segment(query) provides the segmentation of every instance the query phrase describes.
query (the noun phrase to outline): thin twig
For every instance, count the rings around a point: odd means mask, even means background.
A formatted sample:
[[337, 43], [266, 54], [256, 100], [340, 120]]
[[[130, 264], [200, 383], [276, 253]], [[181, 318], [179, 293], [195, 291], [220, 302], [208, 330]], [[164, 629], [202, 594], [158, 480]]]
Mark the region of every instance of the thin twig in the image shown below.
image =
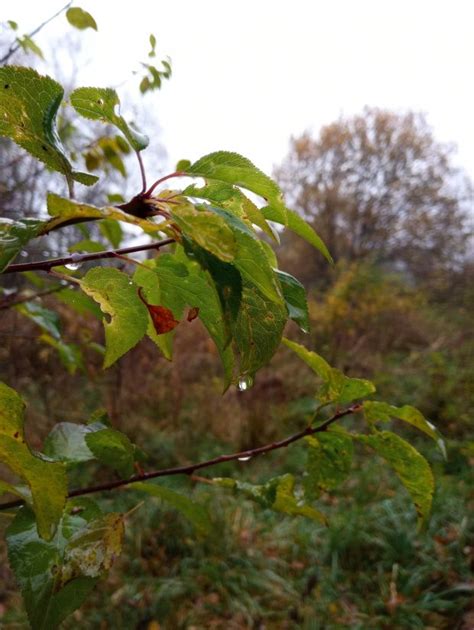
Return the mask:
[[69, 264], [81, 264], [85, 262], [102, 259], [110, 258], [114, 258], [118, 255], [158, 249], [176, 241], [172, 238], [168, 238], [154, 243], [98, 252], [83, 254], [81, 255], [76, 253], [66, 257], [28, 263], [22, 263], [9, 265], [3, 272], [4, 274], [9, 273], [16, 273], [35, 270], [49, 271], [52, 267], [63, 266]]
[[65, 286], [56, 286], [48, 289], [31, 294], [22, 295], [22, 291], [13, 294], [5, 297], [0, 303], [0, 310], [5, 310], [17, 305], [20, 304], [31, 301], [37, 298], [42, 297], [64, 290]]
[[[35, 35], [42, 29], [50, 22], [63, 12], [67, 10], [72, 4], [72, 0], [69, 2], [53, 15], [42, 23], [27, 35], [27, 37], [31, 38]], [[16, 39], [14, 43], [12, 43], [7, 52], [0, 60], [0, 64], [4, 64], [21, 46], [21, 43]]]
[[148, 198], [152, 194], [156, 187], [165, 181], [171, 178], [180, 177], [182, 177], [188, 175], [184, 172], [178, 171], [173, 173], [172, 173], [165, 176], [161, 178], [154, 182], [154, 183], [146, 192], [145, 194]]
[[135, 152], [137, 157], [140, 169], [141, 176], [142, 182], [142, 189], [140, 194], [141, 194], [145, 193], [147, 185], [146, 179], [146, 175], [143, 162], [140, 151], [136, 150]]
[[[259, 447], [236, 453], [218, 456], [212, 459], [185, 466], [181, 466], [152, 471], [133, 476], [128, 479], [121, 479], [94, 486], [72, 490], [68, 494], [68, 498], [70, 498], [107, 491], [132, 484], [160, 477], [179, 475], [193, 475], [195, 471], [226, 462], [242, 459], [247, 460], [271, 451], [283, 448], [307, 436], [326, 431], [334, 422], [343, 417], [361, 411], [362, 407], [361, 403], [356, 403], [345, 409], [337, 411], [332, 416], [316, 427], [309, 425], [302, 430], [284, 439]], [[0, 511], [22, 506], [25, 501], [17, 500], [6, 503], [0, 504]]]

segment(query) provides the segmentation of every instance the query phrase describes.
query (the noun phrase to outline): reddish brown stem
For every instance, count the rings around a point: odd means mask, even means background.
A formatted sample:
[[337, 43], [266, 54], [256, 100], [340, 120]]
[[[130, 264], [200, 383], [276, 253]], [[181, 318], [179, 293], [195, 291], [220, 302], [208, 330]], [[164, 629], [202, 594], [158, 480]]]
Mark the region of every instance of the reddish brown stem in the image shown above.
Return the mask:
[[158, 186], [165, 181], [171, 178], [180, 177], [186, 176], [187, 174], [185, 172], [177, 171], [173, 173], [172, 173], [161, 178], [154, 182], [154, 184], [146, 191], [145, 196], [147, 197], [151, 196], [156, 187]]

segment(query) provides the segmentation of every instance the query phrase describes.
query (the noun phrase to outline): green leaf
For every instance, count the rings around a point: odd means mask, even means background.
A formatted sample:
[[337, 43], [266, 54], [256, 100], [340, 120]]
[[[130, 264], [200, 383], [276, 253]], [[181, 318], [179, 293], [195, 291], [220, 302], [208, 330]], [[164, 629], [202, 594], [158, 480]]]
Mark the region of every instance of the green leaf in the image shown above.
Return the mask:
[[101, 252], [104, 250], [104, 246], [102, 243], [89, 239], [85, 239], [76, 243], [68, 248], [69, 252], [73, 253], [74, 252], [81, 252], [92, 253]]
[[105, 88], [83, 87], [75, 90], [71, 93], [70, 98], [71, 103], [78, 113], [86, 118], [103, 122], [115, 125], [124, 135], [134, 150], [140, 151], [146, 148], [149, 143], [149, 138], [145, 135], [140, 133], [125, 121], [123, 117], [115, 112], [116, 107], [120, 105], [120, 100], [115, 90], [110, 88]]
[[264, 247], [254, 233], [245, 223], [228, 211], [218, 208], [212, 207], [212, 211], [226, 220], [227, 223], [234, 233], [237, 249], [233, 263], [240, 273], [243, 279], [253, 285], [265, 296], [269, 299], [279, 304], [283, 304], [283, 300], [280, 287], [275, 274], [268, 260]]
[[[150, 262], [150, 270], [143, 265], [137, 266], [133, 279], [137, 285], [144, 289], [144, 293], [149, 304], [158, 305], [162, 304], [160, 285], [159, 279], [156, 272], [152, 267]], [[147, 335], [156, 345], [167, 360], [172, 360], [172, 343], [174, 332], [167, 333], [158, 335], [150, 315], [148, 313]], [[181, 301], [178, 308], [182, 309]], [[181, 317], [181, 310], [179, 314]]]
[[230, 262], [235, 258], [237, 248], [234, 234], [224, 218], [203, 207], [196, 207], [189, 203], [183, 203], [173, 208], [171, 213], [171, 217], [185, 234], [199, 245], [211, 253], [224, 262]]
[[372, 424], [379, 422], [389, 422], [392, 417], [397, 418], [415, 427], [429, 436], [436, 442], [442, 453], [445, 459], [447, 459], [446, 447], [443, 438], [441, 434], [432, 423], [428, 421], [418, 409], [409, 405], [398, 407], [383, 402], [375, 401], [365, 401], [363, 407], [365, 416], [368, 422]]
[[97, 318], [102, 318], [102, 313], [98, 305], [90, 298], [81, 291], [80, 290], [66, 287], [56, 294], [56, 298], [61, 302], [69, 306], [78, 313], [82, 315], [91, 314]]
[[85, 435], [85, 441], [90, 450], [99, 461], [117, 471], [122, 478], [128, 478], [134, 473], [135, 447], [125, 434], [110, 428], [105, 429], [93, 432], [90, 432]]
[[98, 30], [96, 22], [90, 13], [78, 7], [70, 7], [66, 13], [66, 17], [69, 23], [76, 28], [80, 30], [84, 30], [88, 28], [91, 28], [97, 31]]
[[217, 478], [213, 479], [214, 483], [222, 487], [233, 489], [238, 492], [242, 492], [246, 497], [258, 503], [261, 507], [294, 516], [301, 515], [321, 523], [326, 524], [327, 521], [325, 515], [309, 505], [305, 504], [301, 497], [295, 493], [295, 479], [293, 475], [289, 474], [271, 479], [266, 483], [262, 485], [257, 485], [228, 478]]
[[8, 137], [35, 157], [46, 164], [49, 168], [64, 174], [69, 181], [73, 179], [90, 186], [99, 179], [91, 174], [74, 172], [62, 146], [55, 125], [57, 112], [63, 97], [64, 91], [61, 85], [49, 77], [40, 75], [34, 70], [30, 68], [13, 66], [5, 66], [0, 68], [0, 136]]
[[31, 52], [36, 55], [40, 58], [44, 60], [44, 56], [41, 49], [31, 37], [27, 35], [23, 35], [23, 36], [17, 39], [18, 42], [22, 48], [25, 53]]
[[231, 324], [235, 348], [239, 351], [240, 360], [239, 373], [252, 376], [262, 367], [268, 363], [280, 345], [284, 328], [287, 318], [285, 306], [270, 300], [255, 287], [244, 282], [239, 312], [235, 320]]
[[[221, 304], [218, 293], [210, 275], [201, 268], [199, 264], [189, 259], [180, 247], [175, 255], [163, 254], [158, 257], [152, 270], [154, 278], [149, 276], [143, 266], [137, 269], [134, 278], [137, 283], [144, 287], [147, 299], [151, 304], [153, 295], [148, 293], [150, 287], [158, 285], [160, 294], [155, 293], [160, 305], [170, 309], [176, 319], [181, 319], [186, 306], [199, 309], [199, 317], [217, 346], [224, 366], [227, 382], [231, 377], [233, 361], [228, 349], [229, 335], [224, 318]], [[159, 336], [167, 337], [173, 333]]]
[[164, 501], [182, 513], [185, 518], [191, 522], [198, 532], [204, 534], [208, 534], [211, 530], [211, 522], [208, 513], [202, 505], [194, 502], [188, 497], [176, 492], [165, 486], [149, 482], [134, 483], [133, 488], [147, 493]]
[[394, 433], [384, 431], [374, 433], [370, 435], [358, 435], [357, 439], [371, 447], [379, 455], [384, 458], [395, 471], [412, 498], [418, 515], [418, 522], [419, 526], [423, 525], [427, 520], [431, 507], [434, 488], [434, 480], [432, 471], [426, 459], [410, 444]]
[[97, 267], [90, 270], [80, 282], [81, 289], [99, 304], [103, 313], [109, 317], [109, 321], [104, 321], [106, 352], [104, 360], [104, 368], [108, 367], [139, 342], [146, 333], [148, 322], [148, 316], [146, 308], [138, 296], [138, 288], [127, 275], [113, 268], [101, 268]]
[[331, 402], [336, 402], [341, 404], [345, 404], [357, 399], [361, 399], [375, 392], [375, 386], [369, 381], [364, 379], [352, 378], [347, 377], [339, 370], [330, 366], [321, 356], [314, 352], [309, 351], [303, 346], [284, 338], [283, 343], [292, 350], [323, 380], [324, 384], [322, 388], [317, 394], [322, 403]]
[[280, 282], [289, 317], [296, 322], [302, 331], [308, 333], [310, 329], [309, 313], [305, 288], [298, 280], [291, 275], [282, 271], [276, 270], [275, 272]]
[[314, 230], [299, 214], [292, 210], [286, 209], [286, 225], [279, 215], [272, 206], [268, 206], [261, 209], [262, 214], [267, 220], [276, 222], [285, 225], [295, 233], [304, 239], [319, 251], [332, 264], [333, 260], [326, 246], [322, 240]]
[[54, 339], [58, 340], [61, 338], [60, 323], [59, 315], [54, 311], [45, 308], [36, 302], [30, 301], [32, 302], [26, 302], [17, 306], [15, 309], [33, 321], [45, 331], [51, 335]]
[[305, 496], [311, 500], [319, 497], [322, 492], [333, 490], [346, 479], [350, 472], [353, 454], [353, 445], [351, 436], [343, 431], [329, 430], [306, 438], [307, 450], [306, 476], [304, 482]]
[[37, 630], [55, 630], [64, 619], [81, 605], [95, 586], [100, 575], [109, 569], [113, 561], [120, 553], [123, 534], [123, 521], [121, 515], [109, 514], [102, 516], [97, 506], [90, 499], [79, 499], [68, 502], [68, 507], [56, 536], [49, 542], [42, 540], [36, 533], [34, 516], [28, 508], [21, 508], [7, 531], [7, 540], [10, 565], [21, 588], [31, 627]]
[[286, 225], [287, 221], [287, 210], [284, 204], [281, 190], [275, 182], [256, 167], [246, 158], [236, 153], [221, 151], [206, 155], [193, 164], [186, 170], [187, 174], [221, 181], [247, 189], [263, 197], [268, 203], [275, 215], [279, 217], [280, 222]]
[[50, 458], [56, 461], [61, 461], [67, 463], [76, 463], [88, 461], [94, 459], [94, 455], [87, 445], [85, 438], [93, 429], [87, 425], [78, 424], [67, 422], [63, 422], [55, 425], [46, 438], [43, 447], [43, 453]]
[[31, 218], [26, 218], [16, 221], [4, 217], [0, 219], [0, 274], [13, 261], [24, 245], [26, 245], [30, 240], [38, 235], [44, 225], [44, 221]]
[[[263, 231], [274, 240], [278, 242], [278, 236], [269, 225], [265, 219], [260, 209], [238, 188], [224, 182], [206, 180], [206, 185], [199, 187], [193, 184], [189, 186], [183, 191], [183, 195], [195, 198], [201, 198], [211, 202], [212, 205], [228, 210], [240, 218], [259, 227]], [[176, 170], [187, 170], [185, 168]]]
[[47, 334], [42, 334], [39, 338], [39, 340], [51, 346], [57, 350], [60, 360], [70, 374], [74, 375], [78, 369], [85, 371], [84, 361], [81, 349], [77, 344], [68, 344], [60, 340], [54, 338]]
[[36, 518], [39, 535], [46, 540], [50, 540], [54, 534], [62, 514], [66, 499], [67, 489], [67, 482], [64, 464], [44, 461], [31, 452], [25, 440], [24, 429], [24, 416], [25, 404], [19, 395], [4, 383], [0, 383], [0, 462], [9, 468], [27, 483], [31, 491], [32, 503]]
[[276, 489], [276, 494], [275, 501], [272, 506], [273, 510], [295, 516], [304, 516], [322, 524], [327, 524], [327, 520], [324, 514], [309, 505], [305, 504], [301, 498], [295, 496], [295, 477], [289, 473], [280, 477]]
[[111, 244], [114, 249], [118, 248], [122, 242], [123, 236], [123, 230], [119, 222], [114, 220], [103, 220], [99, 225], [99, 229], [101, 233]]

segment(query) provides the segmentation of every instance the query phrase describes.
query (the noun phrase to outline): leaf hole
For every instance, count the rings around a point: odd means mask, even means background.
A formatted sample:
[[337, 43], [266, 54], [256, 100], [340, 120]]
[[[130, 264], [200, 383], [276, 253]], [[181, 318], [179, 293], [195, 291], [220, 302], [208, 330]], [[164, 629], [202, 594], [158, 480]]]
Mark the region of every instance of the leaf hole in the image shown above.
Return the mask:
[[4, 89], [9, 89], [10, 87], [10, 85], [8, 84], [4, 84]]
[[46, 146], [44, 145], [42, 145], [42, 149], [46, 152], [48, 152], [48, 150]]
[[97, 100], [97, 104], [102, 106], [104, 103], [103, 99], [100, 98]]

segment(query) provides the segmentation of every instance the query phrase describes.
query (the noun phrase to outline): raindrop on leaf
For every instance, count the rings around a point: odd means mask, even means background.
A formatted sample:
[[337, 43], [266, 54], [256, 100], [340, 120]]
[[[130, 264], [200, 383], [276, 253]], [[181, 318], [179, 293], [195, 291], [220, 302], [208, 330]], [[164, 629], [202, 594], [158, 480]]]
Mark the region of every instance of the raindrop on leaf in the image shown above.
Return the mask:
[[253, 377], [247, 374], [245, 374], [239, 377], [238, 386], [239, 391], [245, 391], [251, 388], [253, 384]]

